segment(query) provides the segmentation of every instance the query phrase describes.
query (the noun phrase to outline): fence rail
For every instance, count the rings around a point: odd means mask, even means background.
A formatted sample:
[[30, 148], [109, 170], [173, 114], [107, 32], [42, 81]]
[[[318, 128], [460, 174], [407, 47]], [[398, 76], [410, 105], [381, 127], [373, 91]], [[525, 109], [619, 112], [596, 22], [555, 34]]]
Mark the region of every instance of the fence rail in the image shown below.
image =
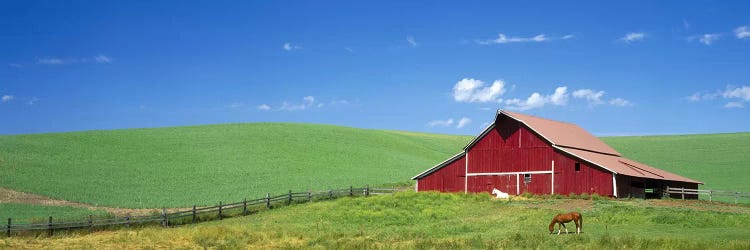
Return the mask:
[[[142, 216], [131, 216], [108, 218], [93, 218], [90, 214], [85, 220], [75, 221], [54, 221], [51, 215], [45, 223], [13, 223], [12, 217], [7, 219], [7, 223], [3, 228], [7, 237], [24, 232], [40, 232], [47, 231], [47, 235], [53, 235], [55, 230], [98, 229], [115, 226], [124, 226], [154, 224], [160, 224], [165, 227], [186, 224], [191, 224], [202, 221], [211, 220], [220, 220], [227, 217], [242, 216], [265, 209], [271, 209], [275, 207], [297, 203], [311, 202], [315, 200], [326, 200], [349, 196], [363, 196], [392, 194], [400, 190], [393, 188], [372, 188], [368, 186], [361, 188], [350, 187], [345, 189], [318, 191], [294, 192], [290, 191], [284, 194], [272, 196], [268, 192], [265, 197], [225, 204], [220, 203], [216, 206], [200, 207], [194, 206], [190, 209], [168, 213], [163, 208], [160, 215]], [[231, 215], [227, 210], [236, 210]], [[188, 216], [190, 219], [185, 220]]]
[[681, 196], [681, 199], [685, 199], [685, 195], [704, 195], [709, 197], [709, 201], [713, 201], [713, 196], [722, 197], [734, 197], [734, 204], [738, 203], [738, 198], [750, 198], [750, 193], [746, 192], [729, 191], [717, 190], [707, 190], [693, 189], [679, 188], [667, 187], [665, 190], [665, 196], [669, 196], [671, 194], [676, 194]]

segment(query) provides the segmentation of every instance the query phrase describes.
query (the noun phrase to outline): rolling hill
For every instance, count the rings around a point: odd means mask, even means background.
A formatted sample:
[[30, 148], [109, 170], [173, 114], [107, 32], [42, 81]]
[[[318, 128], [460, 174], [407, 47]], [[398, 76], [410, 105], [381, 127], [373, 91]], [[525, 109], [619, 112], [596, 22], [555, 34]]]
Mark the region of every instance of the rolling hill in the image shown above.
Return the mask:
[[466, 144], [472, 137], [361, 129], [326, 125], [271, 123], [252, 123], [182, 127], [21, 135], [0, 137], [0, 181], [3, 187], [75, 202], [114, 207], [144, 208], [175, 207], [215, 204], [221, 201], [233, 201], [264, 196], [266, 192], [279, 193], [291, 190], [321, 189], [408, 182], [411, 176], [454, 154]]

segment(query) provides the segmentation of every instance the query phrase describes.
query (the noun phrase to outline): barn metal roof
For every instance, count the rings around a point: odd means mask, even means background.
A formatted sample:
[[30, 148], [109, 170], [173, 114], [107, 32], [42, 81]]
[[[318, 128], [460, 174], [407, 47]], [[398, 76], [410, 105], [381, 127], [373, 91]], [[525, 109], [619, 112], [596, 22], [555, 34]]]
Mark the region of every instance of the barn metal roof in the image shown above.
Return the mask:
[[629, 176], [652, 179], [665, 180], [703, 184], [702, 182], [690, 179], [661, 169], [655, 168], [639, 162], [623, 157], [598, 153], [594, 152], [576, 149], [556, 147], [558, 149], [583, 160], [591, 163], [615, 173]]
[[621, 154], [592, 134], [575, 124], [551, 120], [528, 115], [500, 110], [497, 114], [503, 114], [508, 116], [525, 124], [548, 140], [554, 145], [562, 147], [582, 149], [607, 154], [621, 156]]

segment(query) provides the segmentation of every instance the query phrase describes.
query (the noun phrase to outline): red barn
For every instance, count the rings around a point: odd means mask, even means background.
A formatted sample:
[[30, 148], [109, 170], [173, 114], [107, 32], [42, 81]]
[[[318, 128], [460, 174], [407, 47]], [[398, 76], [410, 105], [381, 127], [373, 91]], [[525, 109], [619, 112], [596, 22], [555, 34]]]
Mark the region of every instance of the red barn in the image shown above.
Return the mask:
[[[526, 192], [537, 194], [557, 194], [584, 193], [615, 197], [660, 197], [662, 190], [668, 186], [696, 189], [701, 182], [684, 177], [628, 159], [599, 139], [577, 125], [507, 111], [499, 110], [493, 123], [466, 146], [462, 152], [412, 178], [417, 181], [416, 191], [467, 192], [490, 192], [494, 187], [506, 193], [518, 195]], [[698, 198], [694, 195], [685, 198]]]

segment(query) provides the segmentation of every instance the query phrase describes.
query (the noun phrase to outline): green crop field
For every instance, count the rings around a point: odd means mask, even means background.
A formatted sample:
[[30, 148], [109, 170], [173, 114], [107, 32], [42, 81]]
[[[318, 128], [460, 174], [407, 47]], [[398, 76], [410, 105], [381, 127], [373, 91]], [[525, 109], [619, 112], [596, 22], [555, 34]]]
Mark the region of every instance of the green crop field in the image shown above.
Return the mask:
[[[750, 211], [748, 207], [696, 201], [614, 200], [604, 199], [583, 200], [571, 199], [540, 199], [503, 201], [492, 199], [487, 194], [473, 195], [405, 192], [396, 194], [365, 198], [341, 198], [336, 200], [296, 205], [262, 212], [253, 215], [169, 229], [154, 227], [103, 232], [93, 234], [65, 233], [49, 238], [12, 237], [0, 242], [0, 248], [28, 249], [45, 248], [113, 248], [146, 249], [154, 248], [207, 249], [457, 249], [500, 249], [504, 248], [545, 249], [565, 248], [572, 249], [750, 249]], [[571, 210], [580, 211], [583, 216], [583, 233], [579, 235], [571, 234], [549, 234], [548, 225], [553, 215]], [[568, 223], [569, 230], [574, 231], [574, 223]]]
[[70, 201], [102, 206], [135, 208], [182, 207], [215, 204], [221, 201], [233, 201], [264, 196], [266, 192], [281, 193], [290, 190], [320, 190], [335, 188], [408, 182], [410, 177], [458, 152], [471, 138], [467, 136], [458, 136], [361, 129], [326, 125], [270, 123], [254, 123], [183, 127], [4, 136], [0, 136], [0, 183], [4, 187]]
[[732, 133], [726, 134], [659, 136], [606, 137], [602, 139], [625, 156], [652, 166], [685, 176], [705, 183], [700, 189], [708, 189], [750, 192], [750, 182], [746, 179], [750, 174], [750, 133]]

